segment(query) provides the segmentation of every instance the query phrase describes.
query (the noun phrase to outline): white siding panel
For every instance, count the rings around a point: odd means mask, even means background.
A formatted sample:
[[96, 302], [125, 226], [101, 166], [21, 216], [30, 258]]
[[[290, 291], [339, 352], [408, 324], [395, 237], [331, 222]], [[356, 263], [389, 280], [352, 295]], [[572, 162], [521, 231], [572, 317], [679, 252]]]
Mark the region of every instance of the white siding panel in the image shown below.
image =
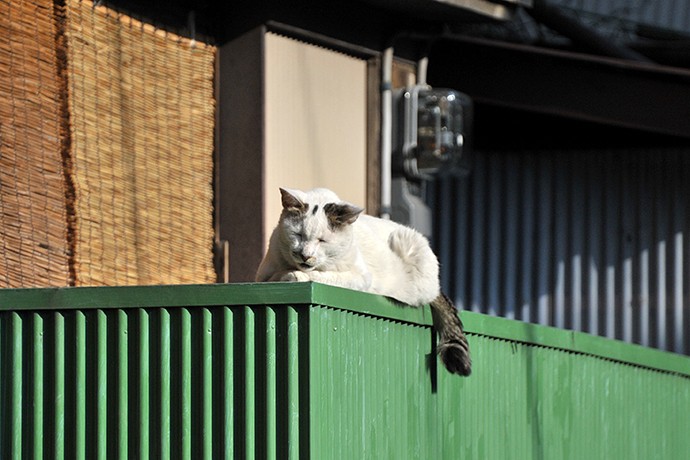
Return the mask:
[[324, 187], [332, 189], [342, 198], [362, 206], [366, 204], [366, 61], [275, 34], [270, 33], [265, 36], [265, 98], [266, 102], [265, 137], [265, 218], [267, 239], [278, 218], [281, 208], [278, 187], [305, 189]]

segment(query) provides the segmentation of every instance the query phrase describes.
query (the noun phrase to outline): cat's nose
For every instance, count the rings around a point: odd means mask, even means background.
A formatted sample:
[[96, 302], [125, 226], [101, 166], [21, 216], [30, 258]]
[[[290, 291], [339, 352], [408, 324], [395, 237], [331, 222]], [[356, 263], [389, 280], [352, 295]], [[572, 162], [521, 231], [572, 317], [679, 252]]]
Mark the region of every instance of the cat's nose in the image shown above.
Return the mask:
[[300, 254], [300, 256], [303, 262], [308, 265], [311, 266], [315, 263], [315, 257], [308, 255], [304, 254]]

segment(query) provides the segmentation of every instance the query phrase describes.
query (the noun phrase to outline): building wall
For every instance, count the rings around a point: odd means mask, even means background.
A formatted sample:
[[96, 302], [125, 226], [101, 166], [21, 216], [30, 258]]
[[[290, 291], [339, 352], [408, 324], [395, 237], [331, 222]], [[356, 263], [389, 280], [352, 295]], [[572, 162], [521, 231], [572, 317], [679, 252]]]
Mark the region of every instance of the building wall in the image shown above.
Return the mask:
[[683, 353], [690, 353], [690, 338], [687, 333], [690, 325], [690, 212], [688, 208], [690, 161], [687, 151], [658, 149], [630, 151], [580, 151], [477, 152], [472, 172], [465, 178], [447, 178], [439, 181], [429, 192], [435, 209], [435, 246], [440, 257], [443, 286], [460, 308], [591, 333]]
[[266, 243], [281, 211], [279, 187], [306, 189], [321, 187], [333, 189], [342, 199], [364, 206], [366, 202], [366, 139], [367, 61], [268, 32], [265, 37], [265, 112], [264, 215]]

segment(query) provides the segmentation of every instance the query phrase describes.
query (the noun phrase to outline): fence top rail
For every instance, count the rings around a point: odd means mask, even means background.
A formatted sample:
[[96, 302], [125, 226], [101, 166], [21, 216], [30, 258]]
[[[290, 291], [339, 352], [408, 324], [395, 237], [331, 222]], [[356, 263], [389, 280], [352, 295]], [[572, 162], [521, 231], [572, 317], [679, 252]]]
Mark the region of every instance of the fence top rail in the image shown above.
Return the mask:
[[[0, 289], [0, 312], [21, 311], [133, 308], [180, 307], [188, 308], [245, 305], [253, 306], [272, 305], [318, 305], [428, 327], [432, 326], [432, 317], [428, 306], [416, 308], [399, 304], [380, 296], [314, 283], [236, 283], [230, 284], [131, 286]], [[467, 333], [583, 354], [690, 377], [690, 357], [583, 333], [538, 325], [470, 312], [461, 312]]]
[[0, 289], [0, 311], [88, 309], [178, 307], [205, 307], [239, 305], [321, 305], [351, 310], [366, 314], [429, 326], [433, 323], [428, 307], [420, 309], [397, 304], [386, 298], [362, 292], [315, 283], [284, 283], [251, 283], [172, 285], [68, 287], [44, 288]]

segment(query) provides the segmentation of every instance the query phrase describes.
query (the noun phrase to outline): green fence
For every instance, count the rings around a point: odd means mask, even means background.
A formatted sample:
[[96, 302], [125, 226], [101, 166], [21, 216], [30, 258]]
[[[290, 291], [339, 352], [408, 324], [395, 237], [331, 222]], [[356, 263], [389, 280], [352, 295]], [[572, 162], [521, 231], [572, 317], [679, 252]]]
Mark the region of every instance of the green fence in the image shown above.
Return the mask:
[[448, 375], [432, 353], [433, 341], [430, 310], [397, 306], [380, 297], [311, 283], [0, 290], [0, 458], [152, 458], [158, 458], [475, 459], [682, 459], [690, 452], [690, 358], [581, 334], [463, 312], [475, 366], [470, 378]]

